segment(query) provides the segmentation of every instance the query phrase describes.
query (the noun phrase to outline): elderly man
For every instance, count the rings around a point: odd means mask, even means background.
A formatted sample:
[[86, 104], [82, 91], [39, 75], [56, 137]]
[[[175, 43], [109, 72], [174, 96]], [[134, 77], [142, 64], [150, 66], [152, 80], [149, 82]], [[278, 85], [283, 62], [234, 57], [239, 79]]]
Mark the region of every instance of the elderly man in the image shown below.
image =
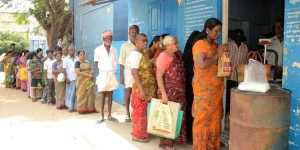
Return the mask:
[[69, 52], [69, 56], [63, 60], [63, 71], [66, 81], [66, 98], [65, 103], [68, 108], [68, 111], [71, 112], [76, 111], [76, 75], [75, 64], [78, 60], [78, 58], [79, 57], [75, 56], [75, 49], [73, 46], [69, 46], [68, 50]]
[[108, 115], [107, 119], [110, 121], [117, 122], [118, 120], [114, 118], [111, 114], [113, 90], [117, 89], [119, 86], [115, 73], [117, 69], [117, 64], [118, 58], [117, 49], [112, 46], [113, 34], [109, 29], [108, 31], [104, 31], [101, 36], [101, 37], [104, 42], [104, 44], [96, 48], [94, 52], [94, 61], [96, 66], [98, 66], [99, 72], [99, 76], [97, 77], [98, 91], [99, 93], [100, 91], [101, 103], [101, 119], [96, 122], [99, 124], [103, 122], [104, 122], [104, 111], [105, 99], [107, 96], [108, 100]]
[[130, 112], [129, 109], [130, 103], [130, 99], [132, 91], [133, 78], [131, 74], [131, 70], [129, 62], [129, 57], [132, 51], [134, 51], [136, 47], [135, 46], [135, 38], [138, 33], [139, 35], [139, 27], [136, 25], [131, 25], [129, 28], [129, 40], [121, 45], [120, 56], [118, 63], [119, 61], [120, 67], [120, 75], [121, 85], [122, 83], [125, 87], [125, 96], [124, 98], [126, 110], [126, 116], [125, 121], [127, 122], [131, 122]]

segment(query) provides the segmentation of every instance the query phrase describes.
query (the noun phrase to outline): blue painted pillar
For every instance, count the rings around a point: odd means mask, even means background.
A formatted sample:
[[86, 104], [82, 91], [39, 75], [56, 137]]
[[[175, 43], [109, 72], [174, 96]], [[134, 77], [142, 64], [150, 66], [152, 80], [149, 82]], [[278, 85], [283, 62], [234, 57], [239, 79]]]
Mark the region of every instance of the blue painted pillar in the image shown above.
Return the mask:
[[300, 50], [299, 52], [300, 46], [300, 2], [295, 0], [285, 0], [285, 12], [284, 47], [284, 57], [283, 64], [284, 62], [283, 76], [284, 82], [283, 87], [292, 91], [291, 108], [291, 123], [289, 137], [289, 142], [290, 150], [300, 150], [300, 87]]

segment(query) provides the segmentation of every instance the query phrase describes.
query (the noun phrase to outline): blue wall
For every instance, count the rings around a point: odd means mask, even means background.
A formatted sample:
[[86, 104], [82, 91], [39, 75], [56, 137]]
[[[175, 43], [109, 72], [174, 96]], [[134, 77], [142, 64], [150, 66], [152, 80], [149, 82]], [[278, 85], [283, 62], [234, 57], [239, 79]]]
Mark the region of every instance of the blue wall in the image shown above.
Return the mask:
[[284, 46], [284, 61], [283, 59], [284, 65], [283, 78], [284, 80], [283, 87], [292, 91], [291, 110], [291, 117], [290, 136], [289, 140], [290, 150], [300, 150], [300, 91], [299, 87], [300, 83], [300, 58], [299, 60], [300, 53], [299, 48], [300, 50], [300, 33], [299, 29], [300, 15], [299, 13], [300, 9], [300, 2], [296, 2], [291, 0], [285, 0], [285, 23]]
[[[87, 51], [86, 58], [93, 66], [96, 77], [99, 72], [97, 68], [94, 64], [94, 52], [95, 48], [103, 44], [103, 42], [100, 38], [101, 33], [106, 30], [112, 30], [114, 33], [114, 37], [113, 46], [117, 48], [119, 54], [120, 46], [121, 44], [128, 39], [128, 31], [127, 27], [128, 21], [127, 16], [128, 14], [126, 6], [127, 0], [121, 0], [108, 4], [103, 4], [91, 6], [85, 6], [79, 7], [77, 5], [87, 0], [73, 0], [70, 4], [75, 6], [70, 6], [70, 8], [74, 8], [74, 44], [77, 50], [83, 49]], [[120, 86], [118, 90], [114, 91], [114, 100], [124, 105], [123, 99], [124, 91], [124, 87]], [[119, 78], [119, 68], [116, 76]]]
[[[178, 38], [180, 49], [182, 51], [184, 50], [184, 46], [189, 35], [193, 30], [203, 30], [203, 26], [206, 19], [211, 17], [215, 17], [216, 18], [221, 19], [222, 8], [222, 4], [220, 0], [206, 0], [199, 2], [195, 4], [188, 3], [187, 1], [183, 1], [181, 5], [177, 4], [177, 2], [178, 1], [172, 0], [176, 4], [177, 10], [177, 14], [175, 23], [176, 25], [176, 31], [174, 35]], [[128, 5], [129, 9], [128, 16], [128, 24], [130, 25], [135, 24], [139, 26], [141, 30], [141, 32], [147, 34], [148, 37], [151, 37], [148, 32], [150, 29], [149, 25], [150, 17], [151, 19], [149, 12], [150, 10], [148, 5], [154, 2], [159, 2], [163, 3], [167, 0], [130, 0]], [[202, 16], [202, 18], [198, 19], [196, 23], [194, 23], [192, 27], [188, 27], [186, 26], [187, 22], [187, 18], [186, 14], [189, 14], [188, 10], [190, 6], [197, 5], [201, 5], [203, 4], [207, 7], [212, 6], [213, 8], [208, 12], [206, 16]], [[158, 32], [159, 35], [163, 34], [163, 32]], [[196, 10], [199, 8], [196, 8], [192, 10]], [[196, 12], [192, 12], [190, 13], [194, 13]], [[199, 13], [201, 12], [200, 10]], [[148, 39], [151, 40], [153, 39]]]

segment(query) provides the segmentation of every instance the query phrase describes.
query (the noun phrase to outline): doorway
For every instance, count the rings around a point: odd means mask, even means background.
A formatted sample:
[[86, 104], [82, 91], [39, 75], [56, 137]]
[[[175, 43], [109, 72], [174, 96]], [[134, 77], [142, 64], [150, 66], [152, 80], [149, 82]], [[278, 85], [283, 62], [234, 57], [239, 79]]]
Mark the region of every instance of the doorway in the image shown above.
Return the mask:
[[[229, 33], [229, 41], [234, 41], [234, 30], [239, 29], [243, 30], [245, 38], [246, 39], [242, 42], [247, 45], [249, 51], [255, 51], [265, 48], [261, 45], [259, 45], [259, 38], [271, 38], [275, 36], [274, 29], [273, 27], [277, 19], [283, 19], [284, 15], [284, 0], [271, 0], [267, 1], [257, 0], [249, 0], [245, 1], [235, 0], [230, 0], [229, 5], [229, 15], [228, 13], [229, 19], [228, 27]], [[230, 96], [230, 91], [226, 93], [227, 97], [226, 100], [225, 111], [224, 109], [225, 115], [225, 122], [224, 127], [225, 129], [222, 135], [222, 141], [227, 143], [229, 138], [229, 132], [230, 128], [229, 124], [230, 102], [231, 97], [228, 97], [228, 93]], [[237, 85], [237, 83], [230, 87], [227, 85], [226, 91], [231, 88]], [[274, 77], [272, 70], [271, 72], [271, 78]]]
[[159, 0], [155, 2], [153, 2], [148, 4], [149, 10], [149, 22], [148, 26], [149, 30], [148, 31], [148, 35], [149, 39], [152, 39], [154, 36], [163, 34], [165, 33], [170, 34], [176, 36], [177, 23], [177, 2], [173, 0]]

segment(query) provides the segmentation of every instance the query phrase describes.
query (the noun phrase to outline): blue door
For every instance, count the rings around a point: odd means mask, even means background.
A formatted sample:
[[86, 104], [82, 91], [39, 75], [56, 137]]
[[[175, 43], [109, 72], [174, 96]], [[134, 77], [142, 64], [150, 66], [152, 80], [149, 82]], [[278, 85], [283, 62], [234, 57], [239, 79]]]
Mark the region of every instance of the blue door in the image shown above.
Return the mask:
[[160, 18], [161, 20], [160, 15], [160, 2], [156, 2], [152, 3], [149, 3], [149, 24], [148, 39], [149, 41], [153, 39], [153, 37], [160, 34]]
[[161, 4], [161, 34], [167, 33], [172, 35], [176, 36], [177, 21], [177, 1], [172, 0], [168, 0], [166, 1], [162, 1]]
[[151, 3], [149, 3], [149, 28], [148, 37], [150, 41], [155, 35], [160, 35], [166, 33], [176, 36], [177, 20], [177, 1], [171, 0], [158, 0], [158, 1]]

